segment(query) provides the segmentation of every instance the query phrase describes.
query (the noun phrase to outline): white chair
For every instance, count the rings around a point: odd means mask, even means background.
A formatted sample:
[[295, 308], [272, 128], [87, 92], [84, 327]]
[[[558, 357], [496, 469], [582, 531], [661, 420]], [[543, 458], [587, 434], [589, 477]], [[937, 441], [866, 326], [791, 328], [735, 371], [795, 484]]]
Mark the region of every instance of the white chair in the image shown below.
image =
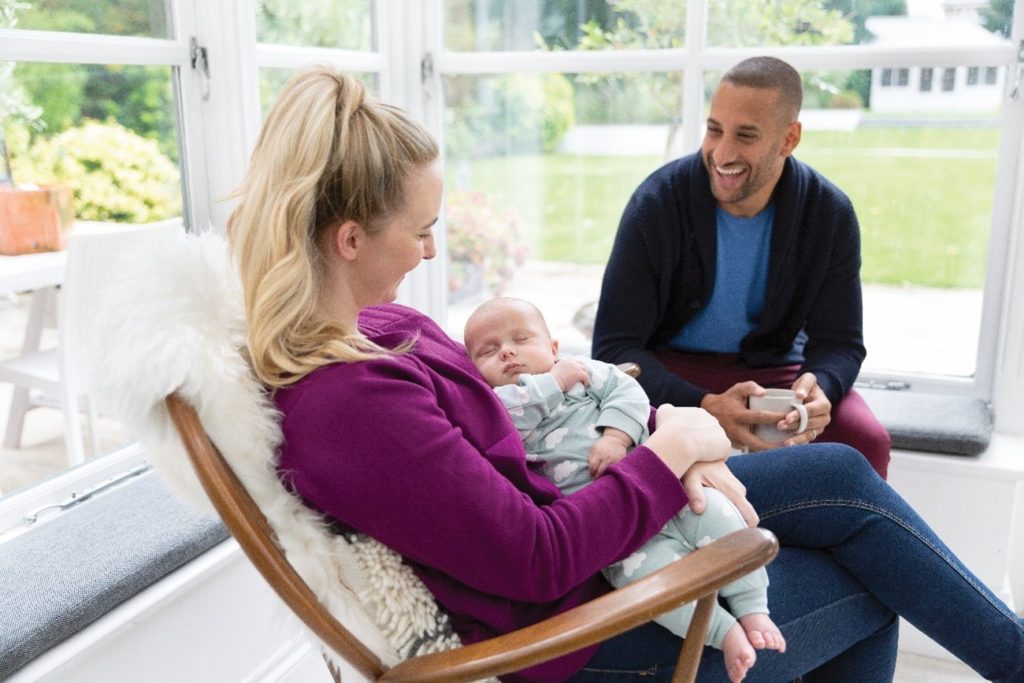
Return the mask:
[[71, 467], [85, 461], [85, 452], [81, 413], [84, 409], [88, 416], [92, 456], [99, 454], [97, 426], [97, 408], [90, 394], [90, 359], [95, 357], [93, 326], [107, 287], [116, 275], [117, 265], [139, 250], [155, 249], [160, 239], [183, 231], [181, 218], [144, 225], [104, 224], [80, 224], [70, 236], [65, 277], [61, 287], [57, 314], [58, 346], [52, 349], [38, 350], [43, 320], [52, 304], [54, 290], [36, 292], [32, 302], [23, 352], [17, 357], [0, 362], [0, 381], [15, 384], [8, 416], [4, 441], [4, 448], [20, 448], [25, 416], [29, 409], [43, 405], [57, 405], [62, 410], [67, 457]]

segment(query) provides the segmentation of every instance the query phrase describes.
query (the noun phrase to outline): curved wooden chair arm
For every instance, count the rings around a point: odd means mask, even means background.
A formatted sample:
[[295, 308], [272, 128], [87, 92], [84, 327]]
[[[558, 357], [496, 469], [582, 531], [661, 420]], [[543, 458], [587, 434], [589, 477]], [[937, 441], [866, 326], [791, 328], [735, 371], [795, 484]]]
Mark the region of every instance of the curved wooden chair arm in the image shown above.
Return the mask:
[[[778, 543], [770, 532], [760, 529], [745, 529], [726, 536], [634, 583], [573, 609], [528, 627], [482, 642], [443, 652], [416, 657], [402, 662], [384, 673], [379, 680], [411, 682], [476, 680], [483, 677], [511, 672], [573, 651], [601, 641], [647, 622], [656, 616], [683, 604], [708, 596], [716, 596], [719, 588], [768, 563], [778, 552]], [[700, 649], [704, 646], [703, 637], [698, 640]]]
[[370, 680], [411, 682], [428, 681], [470, 681], [512, 672], [563, 655], [636, 627], [681, 604], [699, 600], [673, 680], [693, 681], [719, 588], [769, 562], [779, 552], [776, 538], [763, 529], [747, 529], [728, 535], [633, 584], [531, 626], [489, 640], [448, 651], [414, 657], [386, 670], [377, 656], [331, 615], [286, 559], [265, 516], [208, 437], [191, 405], [174, 393], [165, 402], [201, 484], [226, 525], [252, 563], [281, 598], [319, 639]]

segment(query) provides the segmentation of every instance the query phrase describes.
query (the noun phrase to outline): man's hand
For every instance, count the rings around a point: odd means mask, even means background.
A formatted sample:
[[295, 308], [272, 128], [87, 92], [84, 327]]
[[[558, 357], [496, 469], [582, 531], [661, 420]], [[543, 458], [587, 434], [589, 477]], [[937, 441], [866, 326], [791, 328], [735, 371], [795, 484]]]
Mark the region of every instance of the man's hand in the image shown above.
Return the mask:
[[597, 439], [590, 450], [588, 461], [589, 472], [592, 478], [596, 478], [602, 475], [608, 467], [624, 458], [628, 450], [633, 444], [632, 439], [623, 431], [609, 427], [605, 427], [602, 436]]
[[775, 423], [780, 430], [794, 430], [799, 423], [799, 412], [792, 410], [781, 420], [776, 421], [775, 414], [749, 410], [748, 397], [763, 395], [765, 390], [755, 382], [749, 381], [736, 384], [722, 394], [707, 394], [701, 402], [702, 407], [717, 418], [734, 446], [752, 451], [760, 451], [778, 447], [809, 443], [822, 433], [830, 420], [831, 403], [819, 386], [813, 373], [803, 373], [793, 385], [792, 390], [803, 402], [808, 414], [808, 423], [805, 431], [794, 435], [780, 444], [770, 443], [759, 438], [752, 430], [755, 425]]
[[570, 357], [564, 357], [557, 360], [552, 368], [551, 373], [554, 377], [563, 393], [569, 389], [577, 383], [581, 383], [585, 385], [589, 383], [589, 374], [586, 365], [580, 361]]
[[[808, 415], [807, 427], [805, 431], [789, 438], [782, 444], [787, 446], [810, 443], [823, 433], [830, 421], [831, 403], [818, 384], [814, 374], [808, 372], [797, 378], [792, 387], [798, 399], [802, 400]], [[778, 425], [780, 429], [794, 429], [799, 423], [799, 416], [796, 411], [792, 411]]]
[[734, 447], [747, 449], [751, 451], [765, 450], [776, 446], [761, 439], [752, 432], [753, 425], [770, 423], [775, 420], [770, 416], [766, 417], [756, 411], [751, 411], [748, 407], [749, 396], [760, 396], [764, 394], [765, 389], [752, 380], [735, 384], [722, 394], [706, 394], [701, 402], [701, 406], [717, 419]]

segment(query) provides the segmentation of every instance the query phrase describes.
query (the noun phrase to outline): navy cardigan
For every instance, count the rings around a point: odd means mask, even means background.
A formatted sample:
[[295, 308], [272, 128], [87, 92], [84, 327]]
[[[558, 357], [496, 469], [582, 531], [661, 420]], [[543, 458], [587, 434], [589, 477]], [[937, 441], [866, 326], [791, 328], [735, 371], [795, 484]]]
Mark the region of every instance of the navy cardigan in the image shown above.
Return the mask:
[[[653, 352], [663, 348], [709, 301], [716, 274], [716, 202], [711, 193], [708, 175], [698, 152], [671, 162], [654, 172], [635, 191], [624, 211], [604, 276], [595, 324], [592, 353], [595, 358], [614, 363], [632, 361], [642, 366], [640, 381], [654, 405], [666, 403], [695, 407], [708, 392], [672, 374], [658, 361]], [[809, 166], [789, 156], [774, 194], [775, 210], [765, 305], [758, 327], [741, 341], [741, 357], [752, 367], [786, 366], [802, 348], [802, 370], [813, 372], [826, 395], [835, 405], [850, 389], [864, 360], [859, 226], [851, 203], [844, 193]]]

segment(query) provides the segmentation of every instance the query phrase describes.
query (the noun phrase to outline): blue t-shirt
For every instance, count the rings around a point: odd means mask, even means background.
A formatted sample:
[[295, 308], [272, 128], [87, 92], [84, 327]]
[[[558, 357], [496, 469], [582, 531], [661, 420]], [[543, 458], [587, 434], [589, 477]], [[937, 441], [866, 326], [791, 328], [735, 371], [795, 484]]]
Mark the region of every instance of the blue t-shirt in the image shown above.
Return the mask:
[[739, 353], [741, 341], [756, 327], [763, 309], [767, 279], [770, 245], [775, 207], [771, 202], [763, 211], [752, 217], [736, 217], [717, 207], [717, 250], [715, 283], [710, 301], [668, 344], [673, 348], [686, 352]]

